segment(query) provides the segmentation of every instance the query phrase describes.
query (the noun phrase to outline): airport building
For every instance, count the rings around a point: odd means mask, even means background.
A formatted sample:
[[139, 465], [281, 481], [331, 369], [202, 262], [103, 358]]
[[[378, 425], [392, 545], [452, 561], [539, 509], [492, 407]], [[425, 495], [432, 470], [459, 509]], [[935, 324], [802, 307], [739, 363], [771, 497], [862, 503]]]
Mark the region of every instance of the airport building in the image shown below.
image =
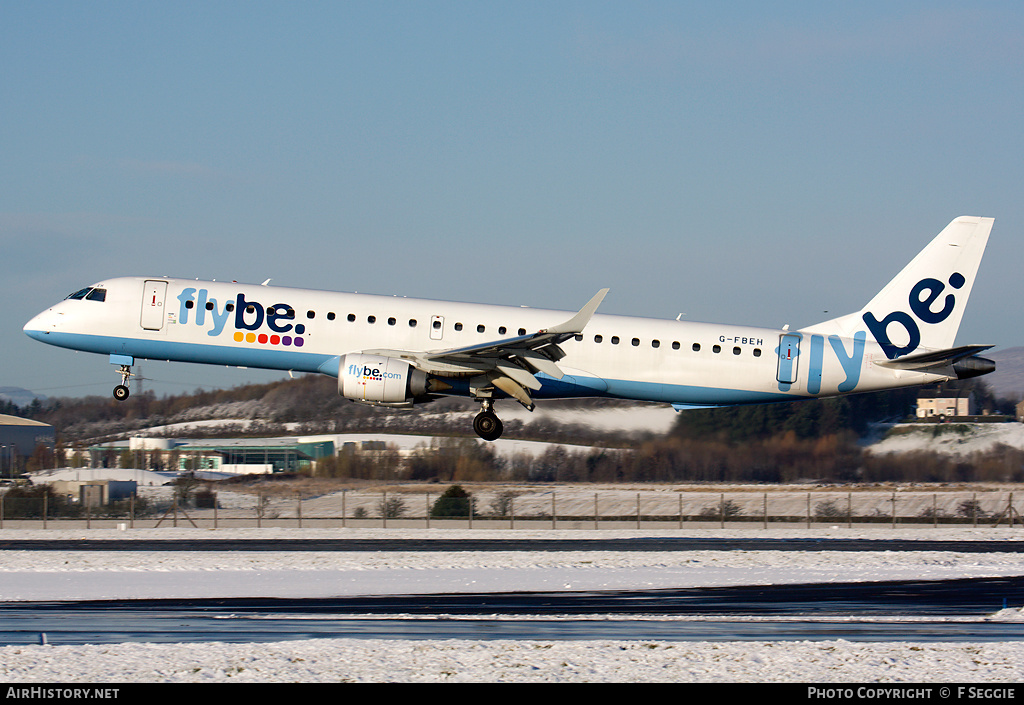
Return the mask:
[[89, 448], [91, 464], [93, 468], [135, 468], [168, 472], [208, 472], [222, 474], [262, 474], [306, 471], [318, 459], [335, 454], [334, 440], [322, 437], [297, 437], [218, 439], [185, 439], [134, 437], [126, 441], [117, 441]]
[[52, 452], [55, 442], [55, 432], [53, 427], [41, 422], [8, 415], [0, 415], [0, 479], [11, 479], [25, 471], [27, 461], [36, 451], [37, 447], [44, 446], [48, 452]]

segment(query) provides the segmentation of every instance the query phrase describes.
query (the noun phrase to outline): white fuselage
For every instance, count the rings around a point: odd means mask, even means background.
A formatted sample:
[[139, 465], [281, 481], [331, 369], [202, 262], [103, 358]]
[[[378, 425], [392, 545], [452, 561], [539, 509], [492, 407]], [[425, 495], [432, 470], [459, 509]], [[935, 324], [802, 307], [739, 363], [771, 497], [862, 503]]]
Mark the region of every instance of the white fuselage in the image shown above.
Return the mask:
[[[100, 282], [42, 312], [24, 327], [29, 336], [52, 345], [113, 356], [112, 363], [125, 357], [321, 373], [337, 376], [340, 355], [380, 349], [430, 352], [461, 347], [533, 333], [563, 321], [567, 313], [560, 311], [168, 278], [123, 277]], [[566, 356], [557, 363], [566, 376], [561, 379], [538, 375], [543, 387], [532, 394], [537, 398], [600, 396], [671, 403], [680, 408], [791, 400], [922, 384], [945, 379], [949, 376], [893, 369], [874, 364], [887, 359], [878, 345], [860, 332], [848, 338], [820, 333], [595, 314], [579, 335], [559, 344]], [[466, 387], [454, 380], [448, 394], [468, 394]]]

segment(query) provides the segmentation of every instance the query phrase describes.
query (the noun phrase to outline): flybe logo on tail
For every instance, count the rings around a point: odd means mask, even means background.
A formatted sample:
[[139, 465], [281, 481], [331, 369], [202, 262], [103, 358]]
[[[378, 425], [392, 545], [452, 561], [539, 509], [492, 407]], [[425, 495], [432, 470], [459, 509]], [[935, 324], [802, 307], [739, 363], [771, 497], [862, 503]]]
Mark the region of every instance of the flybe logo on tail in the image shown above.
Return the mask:
[[[924, 278], [911, 289], [909, 296], [909, 306], [917, 320], [906, 312], [897, 310], [879, 320], [870, 312], [865, 312], [862, 318], [873, 336], [889, 359], [912, 353], [921, 343], [921, 330], [917, 321], [929, 325], [939, 324], [946, 320], [954, 311], [956, 299], [953, 293], [947, 293], [935, 311], [936, 304], [946, 289], [946, 284], [934, 278]], [[892, 324], [898, 324], [905, 329], [908, 342], [902, 346], [892, 343], [887, 331]], [[955, 271], [948, 279], [948, 284], [954, 289], [961, 289], [966, 282], [965, 276]]]
[[178, 324], [191, 324], [201, 327], [209, 327], [207, 334], [214, 337], [222, 335], [228, 327], [228, 323], [233, 323], [233, 338], [235, 342], [240, 342], [301, 347], [304, 343], [305, 325], [292, 323], [295, 317], [294, 309], [284, 302], [265, 307], [260, 302], [247, 300], [244, 294], [239, 293], [236, 298], [219, 306], [216, 298], [210, 298], [208, 289], [185, 288], [177, 297], [180, 303]]

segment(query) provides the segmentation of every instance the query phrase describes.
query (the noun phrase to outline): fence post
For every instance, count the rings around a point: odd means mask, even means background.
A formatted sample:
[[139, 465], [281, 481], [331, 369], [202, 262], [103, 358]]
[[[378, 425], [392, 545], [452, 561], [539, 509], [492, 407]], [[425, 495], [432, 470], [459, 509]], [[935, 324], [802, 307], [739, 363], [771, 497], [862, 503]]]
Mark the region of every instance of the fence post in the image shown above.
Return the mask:
[[892, 507], [892, 528], [895, 529], [896, 525], [896, 498], [895, 491], [893, 491], [891, 499]]
[[510, 529], [514, 529], [514, 493], [509, 498], [510, 525]]
[[638, 492], [636, 496], [636, 528], [640, 530], [641, 521], [640, 498], [640, 493]]
[[852, 492], [848, 492], [848, 528], [852, 528]]
[[599, 493], [595, 492], [594, 497], [594, 526], [595, 530], [599, 528], [598, 513], [598, 494]]
[[806, 500], [806, 510], [807, 528], [811, 528], [811, 496], [809, 492], [808, 492]]
[[426, 504], [425, 509], [425, 516], [426, 528], [429, 529], [430, 525], [430, 511], [429, 492], [425, 494], [425, 500]]
[[556, 519], [557, 515], [556, 510], [556, 494], [554, 490], [552, 490], [552, 529], [556, 529]]
[[768, 520], [767, 497], [766, 491], [763, 495], [763, 528], [766, 529], [768, 528]]

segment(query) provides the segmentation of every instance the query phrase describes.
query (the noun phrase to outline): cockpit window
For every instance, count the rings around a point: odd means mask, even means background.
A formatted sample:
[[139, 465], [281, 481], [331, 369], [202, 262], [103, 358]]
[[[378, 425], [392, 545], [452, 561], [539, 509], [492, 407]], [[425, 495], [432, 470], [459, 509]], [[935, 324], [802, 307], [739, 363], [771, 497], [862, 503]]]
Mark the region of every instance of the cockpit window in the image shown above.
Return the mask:
[[87, 287], [67, 296], [66, 299], [87, 300], [105, 302], [106, 289]]

